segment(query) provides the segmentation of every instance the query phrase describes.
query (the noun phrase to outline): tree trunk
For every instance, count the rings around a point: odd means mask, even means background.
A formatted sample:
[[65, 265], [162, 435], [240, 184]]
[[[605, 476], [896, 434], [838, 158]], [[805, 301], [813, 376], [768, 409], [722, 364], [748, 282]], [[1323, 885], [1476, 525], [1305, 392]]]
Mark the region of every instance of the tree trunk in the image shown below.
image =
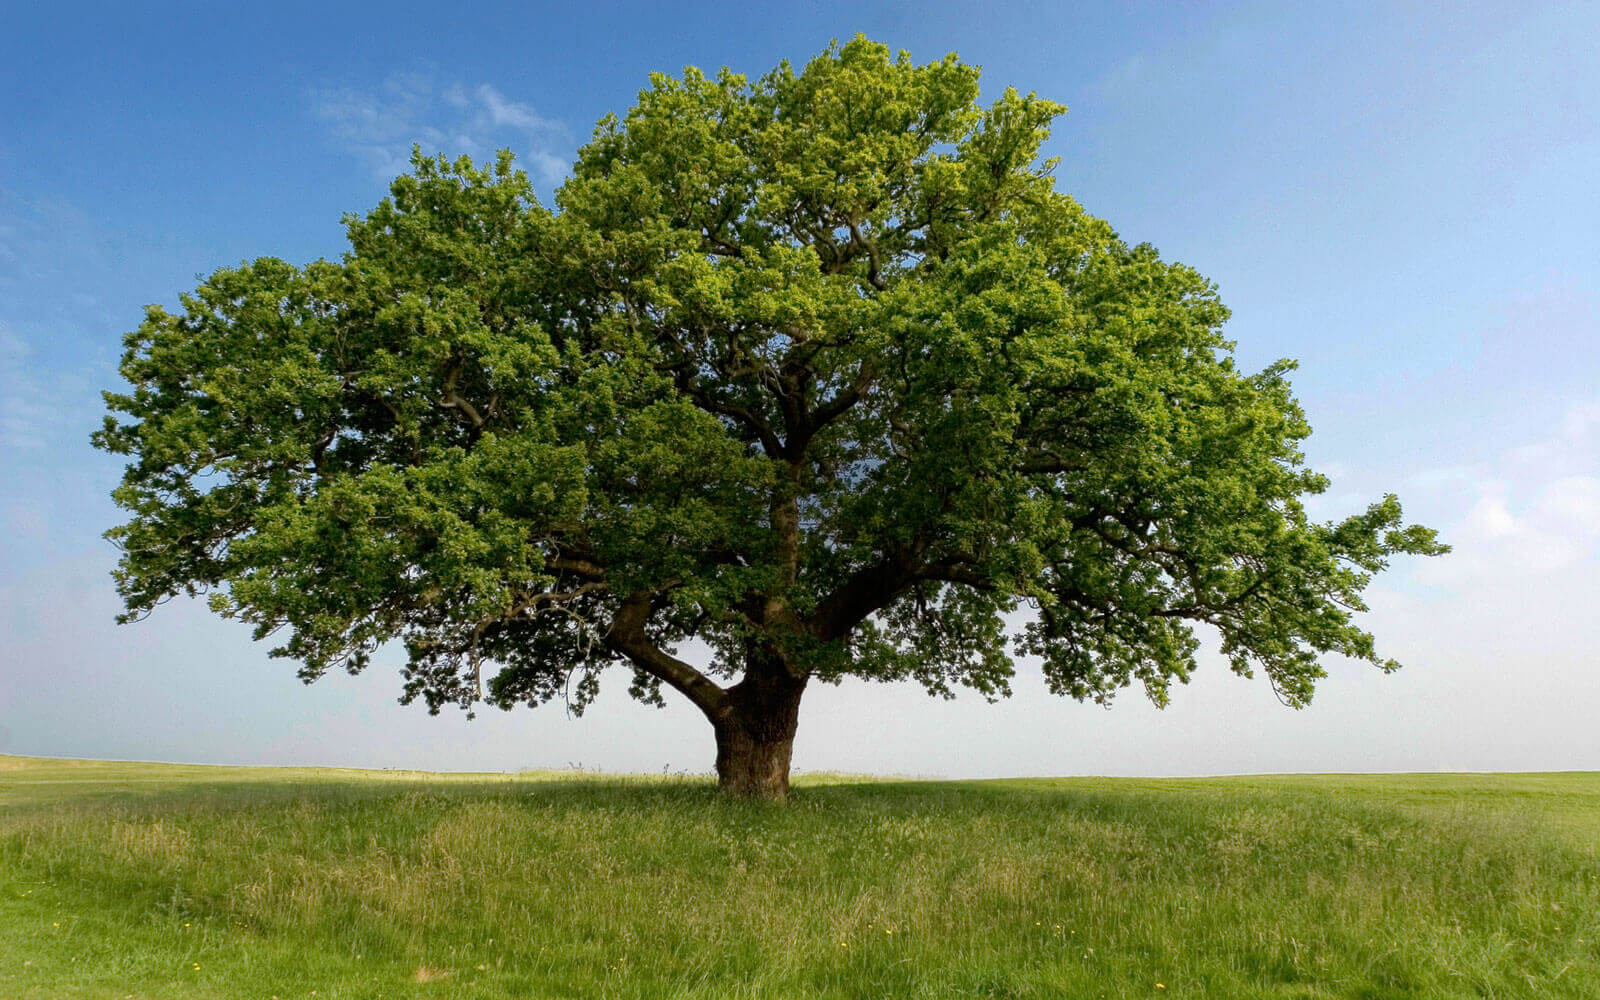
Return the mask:
[[743, 681], [728, 690], [728, 703], [713, 721], [717, 745], [716, 767], [719, 789], [730, 796], [780, 801], [788, 798], [791, 756], [805, 678], [767, 669], [771, 664], [752, 664]]

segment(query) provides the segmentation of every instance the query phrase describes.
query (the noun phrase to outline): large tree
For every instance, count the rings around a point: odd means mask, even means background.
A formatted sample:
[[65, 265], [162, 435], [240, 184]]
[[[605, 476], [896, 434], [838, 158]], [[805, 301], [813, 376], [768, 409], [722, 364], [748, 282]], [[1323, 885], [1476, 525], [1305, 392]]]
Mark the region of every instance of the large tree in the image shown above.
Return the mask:
[[[215, 611], [250, 623], [310, 679], [404, 644], [405, 699], [441, 705], [588, 703], [606, 666], [631, 668], [633, 695], [659, 703], [665, 686], [695, 704], [715, 729], [719, 783], [735, 794], [784, 797], [801, 696], [808, 683], [854, 677], [1005, 695], [1015, 654], [1037, 656], [1054, 692], [1101, 702], [1136, 681], [1158, 704], [1195, 666], [1197, 623], [1213, 628], [1235, 672], [1262, 671], [1286, 703], [1305, 704], [1329, 652], [1393, 668], [1353, 620], [1366, 585], [1392, 554], [1443, 552], [1428, 529], [1406, 525], [1393, 495], [1335, 524], [1309, 520], [1302, 499], [1327, 488], [1297, 447], [1310, 431], [1278, 363], [1251, 375], [1234, 366], [1214, 285], [1193, 270], [1126, 242], [1057, 188], [1040, 148], [1062, 106], [1012, 91], [981, 107], [977, 70], [952, 56], [923, 66], [860, 37], [794, 70], [786, 63], [754, 82], [736, 73], [657, 75], [625, 118], [606, 117], [548, 209], [504, 154], [494, 166], [421, 157], [367, 216], [347, 219], [350, 252], [300, 268], [270, 258], [216, 271], [172, 312], [156, 306], [126, 339], [125, 378], [96, 444], [131, 459], [116, 498], [132, 517], [109, 534], [124, 548], [117, 580], [131, 619], [175, 594], [208, 592]], [[677, 655], [690, 638], [711, 650], [697, 665]]]

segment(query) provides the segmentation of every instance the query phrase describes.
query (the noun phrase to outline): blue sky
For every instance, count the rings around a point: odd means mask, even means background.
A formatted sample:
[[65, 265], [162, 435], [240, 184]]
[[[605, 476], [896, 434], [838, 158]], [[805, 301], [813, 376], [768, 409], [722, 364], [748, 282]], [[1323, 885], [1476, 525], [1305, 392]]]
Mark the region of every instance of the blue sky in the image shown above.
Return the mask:
[[864, 686], [814, 691], [804, 710], [796, 766], [945, 774], [1482, 768], [1600, 768], [1600, 614], [1600, 98], [1600, 7], [1590, 4], [876, 4], [660, 4], [477, 5], [464, 15], [436, 4], [7, 5], [0, 34], [0, 752], [226, 761], [495, 768], [583, 764], [614, 769], [709, 768], [710, 738], [690, 709], [638, 709], [616, 690], [580, 722], [553, 708], [466, 721], [393, 706], [399, 683], [391, 669], [303, 688], [239, 628], [178, 602], [137, 627], [116, 628], [105, 529], [119, 518], [107, 497], [120, 469], [87, 445], [127, 331], [146, 302], [169, 303], [216, 267], [263, 255], [301, 262], [342, 252], [341, 215], [372, 206], [414, 140], [451, 154], [511, 148], [547, 193], [601, 114], [626, 110], [651, 71], [728, 65], [754, 75], [860, 31], [930, 61], [952, 50], [982, 67], [988, 96], [1011, 84], [1069, 105], [1050, 145], [1060, 184], [1132, 241], [1148, 241], [1218, 281], [1244, 364], [1299, 358], [1296, 386], [1316, 429], [1308, 453], [1336, 482], [1321, 506], [1333, 517], [1391, 489], [1457, 548], [1447, 560], [1399, 565], [1376, 586], [1370, 626], [1407, 669], [1392, 678], [1336, 662], [1313, 708], [1296, 714], [1213, 662], [1160, 713], [1131, 692], [1109, 712], [1047, 698], [1025, 664], [1012, 703], [930, 702], [914, 690]]

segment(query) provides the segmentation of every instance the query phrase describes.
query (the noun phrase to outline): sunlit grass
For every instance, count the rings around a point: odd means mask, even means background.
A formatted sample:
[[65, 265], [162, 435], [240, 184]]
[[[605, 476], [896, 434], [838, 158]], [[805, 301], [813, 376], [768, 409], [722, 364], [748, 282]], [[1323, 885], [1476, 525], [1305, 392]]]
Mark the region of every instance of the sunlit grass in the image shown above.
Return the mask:
[[593, 997], [1600, 997], [1600, 775], [1478, 775], [964, 782], [803, 781], [789, 807], [722, 801], [704, 780], [214, 768], [0, 758], [0, 997]]

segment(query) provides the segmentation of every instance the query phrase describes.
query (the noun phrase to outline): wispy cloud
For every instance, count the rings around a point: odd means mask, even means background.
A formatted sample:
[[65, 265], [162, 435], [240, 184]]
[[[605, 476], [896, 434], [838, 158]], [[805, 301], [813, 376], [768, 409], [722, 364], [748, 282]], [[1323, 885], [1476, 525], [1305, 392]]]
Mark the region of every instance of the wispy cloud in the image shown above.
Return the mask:
[[4, 321], [0, 319], [0, 449], [43, 447], [44, 429], [50, 411], [30, 393], [24, 370], [32, 365], [33, 348]]
[[[98, 422], [98, 388], [115, 376], [107, 364], [126, 314], [109, 304], [113, 295], [126, 295], [122, 280], [128, 249], [111, 230], [72, 203], [53, 197], [31, 197], [0, 187], [0, 449], [29, 449], [31, 458], [55, 459], [58, 447], [80, 445]], [[27, 477], [14, 477], [9, 485], [14, 491], [29, 489]], [[0, 487], [0, 501], [8, 491]]]
[[426, 75], [394, 75], [376, 89], [345, 87], [319, 89], [312, 96], [314, 114], [329, 127], [332, 139], [345, 150], [368, 161], [376, 177], [387, 180], [408, 170], [412, 145], [420, 144], [425, 154], [468, 155], [479, 161], [489, 159], [500, 149], [509, 148], [535, 181], [548, 185], [558, 184], [570, 168], [573, 144], [570, 131], [561, 121], [542, 115], [531, 105], [508, 98], [492, 85], [439, 84]]
[[1453, 481], [1470, 491], [1471, 505], [1451, 532], [1454, 554], [1417, 570], [1423, 580], [1471, 589], [1485, 584], [1548, 577], [1562, 571], [1581, 571], [1585, 577], [1600, 556], [1600, 398], [1572, 405], [1546, 438], [1511, 449], [1492, 463], [1441, 470], [1432, 480], [1443, 485]]

